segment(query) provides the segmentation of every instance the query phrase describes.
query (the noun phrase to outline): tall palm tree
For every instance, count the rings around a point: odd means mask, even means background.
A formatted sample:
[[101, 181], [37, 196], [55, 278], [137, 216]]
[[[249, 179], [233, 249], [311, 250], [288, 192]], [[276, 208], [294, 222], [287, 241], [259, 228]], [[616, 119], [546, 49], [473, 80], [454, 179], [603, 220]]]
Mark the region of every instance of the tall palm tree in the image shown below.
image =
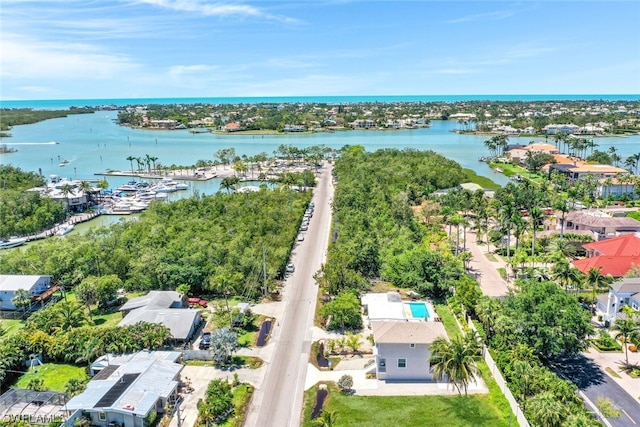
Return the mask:
[[628, 341], [630, 337], [640, 331], [640, 325], [632, 319], [617, 319], [611, 329], [618, 332], [615, 336], [616, 339], [622, 338], [623, 344], [625, 348], [625, 366], [628, 367], [629, 366], [628, 353]]
[[145, 154], [144, 161], [144, 162], [147, 166], [148, 173], [150, 174], [151, 172], [151, 157], [149, 154]]
[[531, 253], [532, 257], [535, 256], [536, 232], [539, 224], [543, 216], [542, 210], [536, 206], [529, 211], [530, 215], [532, 231], [532, 248]]
[[612, 276], [608, 275], [604, 275], [601, 273], [602, 267], [598, 268], [592, 267], [587, 271], [586, 282], [587, 284], [592, 287], [593, 294], [593, 298], [595, 299], [595, 295], [598, 290], [603, 290], [607, 288], [610, 283], [614, 282]]
[[469, 383], [478, 372], [476, 361], [480, 359], [480, 347], [477, 332], [474, 331], [466, 336], [456, 336], [450, 341], [443, 337], [439, 337], [435, 339], [431, 346], [431, 356], [430, 361], [435, 379], [442, 379], [446, 376], [454, 385], [461, 396], [463, 389], [466, 396]]
[[496, 319], [500, 316], [502, 308], [500, 301], [497, 299], [484, 296], [478, 300], [475, 309], [476, 315], [482, 323], [487, 335], [489, 340], [493, 335]]
[[127, 157], [126, 160], [130, 161], [131, 167], [131, 172], [133, 175], [133, 161], [137, 159], [136, 157], [130, 155], [130, 156]]
[[79, 184], [79, 189], [86, 195], [87, 199], [87, 203], [88, 203], [92, 200], [93, 196], [93, 189], [88, 181], [84, 180]]
[[73, 193], [74, 191], [74, 187], [68, 183], [65, 183], [60, 189], [64, 196], [65, 197], [66, 207], [67, 213], [69, 210], [69, 195]]

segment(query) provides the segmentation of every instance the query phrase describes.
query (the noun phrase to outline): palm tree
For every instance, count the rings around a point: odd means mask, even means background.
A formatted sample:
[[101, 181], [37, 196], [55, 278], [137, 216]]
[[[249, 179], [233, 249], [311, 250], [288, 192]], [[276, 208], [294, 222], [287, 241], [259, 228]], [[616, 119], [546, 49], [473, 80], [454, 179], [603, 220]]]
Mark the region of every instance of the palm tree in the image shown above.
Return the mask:
[[581, 279], [581, 272], [572, 266], [565, 258], [562, 258], [556, 262], [553, 268], [552, 274], [552, 278], [557, 281], [564, 285], [566, 291], [568, 289], [570, 284], [578, 283]]
[[155, 173], [156, 169], [156, 162], [158, 159], [158, 157], [154, 156], [150, 156], [149, 159], [152, 162], [153, 166], [153, 170]]
[[430, 360], [434, 378], [441, 379], [446, 375], [457, 389], [461, 396], [463, 388], [466, 396], [469, 382], [473, 379], [474, 375], [479, 372], [476, 363], [480, 358], [480, 347], [477, 332], [474, 331], [466, 336], [456, 336], [450, 341], [443, 337], [436, 338], [431, 346], [432, 353]]
[[55, 305], [55, 316], [57, 320], [57, 325], [60, 330], [64, 331], [86, 325], [90, 323], [90, 321], [82, 306], [76, 302], [64, 301]]
[[549, 246], [549, 250], [551, 254], [552, 258], [560, 259], [561, 258], [571, 258], [575, 255], [576, 251], [575, 246], [566, 239], [561, 238], [559, 239], [555, 239]]
[[615, 336], [616, 339], [622, 338], [623, 344], [625, 348], [625, 359], [626, 357], [625, 366], [627, 367], [629, 366], [628, 355], [628, 341], [630, 336], [634, 335], [640, 331], [640, 327], [637, 322], [632, 319], [617, 319], [611, 329], [618, 332]]
[[26, 312], [27, 308], [31, 305], [32, 299], [32, 295], [25, 289], [19, 289], [15, 291], [14, 297], [11, 300], [12, 304], [17, 308], [22, 308], [23, 312], [23, 316]]
[[130, 155], [130, 156], [127, 157], [126, 160], [130, 161], [131, 167], [131, 171], [133, 175], [133, 161], [137, 159], [136, 157]]
[[544, 391], [532, 397], [528, 402], [528, 418], [532, 420], [533, 424], [545, 427], [559, 427], [567, 416], [567, 407], [559, 401], [553, 392], [549, 391]]
[[65, 198], [67, 213], [69, 210], [69, 195], [73, 193], [74, 191], [74, 187], [68, 183], [66, 183], [62, 186], [61, 191]]
[[475, 308], [475, 311], [478, 318], [482, 323], [487, 335], [489, 340], [493, 335], [496, 319], [500, 316], [502, 307], [500, 301], [496, 299], [485, 296], [482, 296], [478, 301]]
[[602, 290], [607, 288], [609, 284], [611, 284], [613, 280], [612, 276], [608, 275], [604, 275], [601, 273], [602, 267], [598, 268], [592, 267], [587, 271], [586, 283], [592, 287], [593, 293], [593, 297], [595, 300], [595, 295], [598, 290]]
[[539, 207], [535, 206], [529, 211], [530, 215], [532, 230], [532, 247], [531, 254], [533, 258], [535, 254], [536, 233], [539, 223], [543, 216], [542, 211]]
[[88, 204], [91, 200], [93, 195], [93, 189], [88, 181], [83, 180], [80, 184], [79, 188], [87, 197], [87, 202]]
[[235, 190], [236, 186], [239, 182], [239, 178], [237, 177], [226, 177], [221, 180], [220, 187], [221, 188], [226, 190], [229, 195], [231, 191], [231, 190]]

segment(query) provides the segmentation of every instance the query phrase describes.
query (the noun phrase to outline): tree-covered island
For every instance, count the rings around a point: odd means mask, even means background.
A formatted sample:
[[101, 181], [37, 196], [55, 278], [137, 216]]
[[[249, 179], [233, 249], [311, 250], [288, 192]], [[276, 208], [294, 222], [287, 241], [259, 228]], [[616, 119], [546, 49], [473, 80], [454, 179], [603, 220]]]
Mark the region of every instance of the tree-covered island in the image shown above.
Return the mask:
[[536, 135], [550, 134], [549, 126], [564, 124], [570, 125], [574, 134], [604, 135], [634, 133], [640, 131], [640, 101], [464, 101], [460, 102], [394, 102], [326, 103], [190, 104], [167, 104], [131, 105], [119, 112], [118, 123], [127, 126], [164, 129], [197, 129], [232, 133], [241, 132], [320, 132], [325, 131], [374, 129], [378, 130], [397, 129], [412, 129], [429, 126], [430, 120], [456, 120], [459, 124], [457, 131], [464, 133], [473, 132]]

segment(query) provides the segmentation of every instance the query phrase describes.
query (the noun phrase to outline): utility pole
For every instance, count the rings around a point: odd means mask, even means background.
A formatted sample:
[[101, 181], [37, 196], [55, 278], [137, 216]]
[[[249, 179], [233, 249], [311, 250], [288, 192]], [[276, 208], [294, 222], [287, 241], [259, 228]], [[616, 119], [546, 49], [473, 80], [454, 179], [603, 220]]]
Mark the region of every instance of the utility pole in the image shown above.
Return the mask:
[[267, 279], [266, 260], [266, 246], [267, 245], [263, 244], [263, 276], [264, 296], [266, 297], [268, 293]]

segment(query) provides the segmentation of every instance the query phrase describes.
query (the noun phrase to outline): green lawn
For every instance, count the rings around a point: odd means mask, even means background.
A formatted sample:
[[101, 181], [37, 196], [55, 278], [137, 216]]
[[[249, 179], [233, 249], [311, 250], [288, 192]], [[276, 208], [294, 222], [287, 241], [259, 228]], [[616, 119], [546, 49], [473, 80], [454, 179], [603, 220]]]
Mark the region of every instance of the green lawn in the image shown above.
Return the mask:
[[[462, 396], [362, 396], [341, 394], [333, 382], [329, 384], [329, 396], [324, 404], [324, 409], [337, 412], [337, 426], [376, 426], [400, 426], [404, 427], [437, 425], [448, 426], [517, 426], [516, 418], [510, 419], [510, 406], [493, 379], [485, 362], [481, 361], [477, 364], [489, 390], [489, 394]], [[434, 303], [436, 312], [441, 319], [448, 335], [452, 337], [461, 334], [451, 311], [447, 305], [442, 303]], [[302, 426], [307, 427], [313, 426], [310, 416], [314, 405], [318, 386], [316, 385], [305, 393], [305, 404]]]
[[[329, 395], [323, 406], [326, 410], [335, 411], [337, 418], [336, 426], [378, 427], [383, 426], [421, 427], [426, 426], [454, 426], [458, 427], [467, 426], [487, 426], [496, 427], [509, 425], [509, 418], [494, 401], [493, 392], [487, 395], [449, 396], [370, 396], [344, 395], [332, 383], [329, 387]], [[310, 427], [314, 425], [310, 418], [311, 411], [315, 401], [317, 386], [313, 386], [306, 394], [303, 427]], [[515, 425], [514, 419], [511, 425]]]
[[74, 365], [66, 364], [45, 363], [36, 367], [29, 372], [22, 375], [14, 386], [18, 388], [26, 388], [30, 380], [34, 378], [42, 378], [44, 382], [43, 385], [45, 390], [53, 390], [63, 392], [65, 384], [72, 378], [77, 378], [83, 380], [87, 379], [87, 376], [84, 365], [79, 367]]

